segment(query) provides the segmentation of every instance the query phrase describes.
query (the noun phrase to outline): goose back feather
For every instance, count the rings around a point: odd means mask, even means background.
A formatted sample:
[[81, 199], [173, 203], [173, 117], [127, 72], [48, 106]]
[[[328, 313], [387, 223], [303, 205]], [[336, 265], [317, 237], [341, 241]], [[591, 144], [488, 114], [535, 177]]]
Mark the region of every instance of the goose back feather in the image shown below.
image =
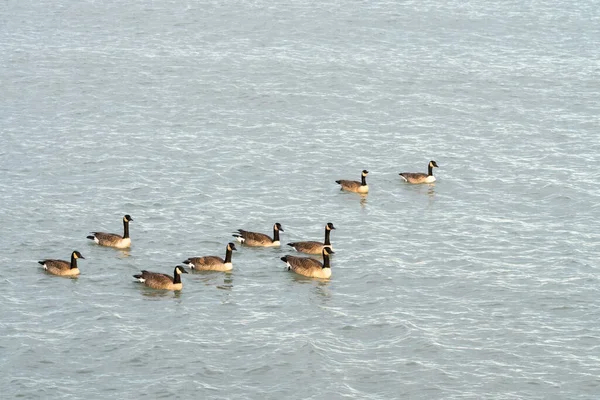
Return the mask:
[[280, 223], [275, 223], [273, 227], [273, 239], [267, 235], [262, 233], [252, 232], [240, 229], [235, 233], [233, 235], [237, 241], [247, 246], [256, 247], [271, 247], [280, 245], [280, 240], [279, 233], [284, 231]]
[[68, 261], [56, 259], [48, 259], [37, 262], [42, 265], [43, 269], [49, 273], [54, 275], [65, 276], [75, 276], [80, 274], [77, 263], [77, 259], [86, 259], [77, 251], [72, 251], [71, 258], [70, 262]]
[[120, 235], [112, 233], [100, 232], [92, 232], [91, 231], [92, 235], [87, 236], [87, 238], [102, 246], [112, 247], [119, 248], [127, 248], [131, 246], [131, 240], [129, 236], [129, 222], [133, 221], [130, 215], [125, 215], [123, 218], [124, 234]]
[[185, 273], [189, 273], [182, 267], [176, 265], [173, 276], [166, 274], [142, 270], [140, 274], [133, 275], [134, 278], [145, 285], [154, 289], [171, 290], [177, 291], [182, 289], [182, 284], [180, 274]]
[[426, 173], [404, 172], [399, 174], [404, 181], [412, 184], [433, 183], [437, 180], [433, 174], [433, 168], [438, 167], [437, 163], [433, 160], [431, 160], [428, 165], [428, 172]]
[[288, 265], [288, 269], [296, 273], [307, 277], [327, 279], [331, 277], [331, 271], [329, 255], [334, 253], [331, 249], [324, 247], [322, 251], [323, 258], [323, 262], [310, 257], [300, 257], [289, 255], [280, 258], [280, 259]]
[[228, 243], [226, 248], [226, 252], [225, 259], [217, 256], [212, 256], [194, 257], [186, 259], [183, 263], [188, 265], [189, 268], [200, 271], [221, 271], [223, 272], [232, 270], [232, 251], [237, 250], [234, 243]]
[[331, 222], [326, 224], [325, 229], [325, 237], [324, 242], [312, 241], [305, 241], [289, 243], [286, 245], [290, 246], [299, 252], [309, 254], [322, 254], [323, 247], [328, 247], [333, 250], [330, 240], [330, 234], [332, 229], [336, 229]]
[[363, 170], [361, 174], [361, 181], [345, 180], [338, 180], [335, 182], [341, 185], [341, 190], [365, 194], [369, 192], [369, 188], [366, 182], [366, 177], [368, 173], [368, 170]]

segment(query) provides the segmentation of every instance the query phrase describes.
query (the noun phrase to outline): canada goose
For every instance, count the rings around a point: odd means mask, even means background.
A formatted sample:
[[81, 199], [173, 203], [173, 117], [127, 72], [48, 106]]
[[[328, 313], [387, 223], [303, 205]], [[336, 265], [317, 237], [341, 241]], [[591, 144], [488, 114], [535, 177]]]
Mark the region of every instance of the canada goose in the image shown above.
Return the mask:
[[92, 232], [93, 235], [87, 236], [87, 238], [92, 240], [99, 245], [118, 248], [127, 248], [131, 246], [131, 240], [129, 236], [129, 222], [133, 221], [130, 215], [124, 215], [123, 219], [124, 231], [123, 236], [117, 234], [101, 232]]
[[343, 190], [360, 193], [368, 193], [369, 188], [366, 182], [366, 177], [368, 173], [368, 170], [363, 170], [361, 174], [361, 182], [348, 180], [338, 180], [335, 182], [341, 185], [341, 190]]
[[433, 175], [433, 168], [438, 166], [436, 161], [431, 160], [428, 165], [428, 174], [422, 173], [412, 173], [406, 172], [398, 174], [407, 182], [414, 184], [427, 183], [431, 183], [436, 181], [436, 179]]
[[284, 231], [280, 223], [276, 223], [273, 227], [273, 238], [271, 239], [268, 235], [261, 233], [251, 232], [240, 229], [235, 234], [231, 235], [235, 237], [237, 241], [245, 245], [255, 247], [265, 247], [280, 246], [280, 240], [279, 233]]
[[141, 274], [132, 275], [135, 279], [147, 286], [155, 289], [174, 290], [182, 290], [182, 284], [180, 274], [184, 273], [188, 273], [184, 268], [180, 266], [176, 266], [174, 270], [174, 276], [170, 276], [170, 275], [142, 270]]
[[293, 247], [296, 251], [309, 254], [322, 254], [322, 248], [327, 247], [332, 248], [330, 240], [330, 234], [332, 229], [336, 229], [330, 221], [325, 227], [325, 238], [324, 242], [312, 241], [308, 241], [289, 243], [286, 245]]
[[77, 259], [86, 259], [77, 251], [73, 251], [71, 255], [71, 261], [69, 262], [64, 260], [50, 259], [38, 261], [48, 273], [55, 275], [68, 276], [72, 276], [79, 275], [80, 271], [77, 265]]
[[232, 263], [231, 259], [233, 250], [237, 250], [234, 243], [229, 242], [226, 248], [226, 253], [225, 260], [217, 256], [213, 256], [195, 257], [186, 259], [183, 263], [188, 265], [189, 268], [201, 271], [228, 271], [232, 270]]
[[299, 257], [288, 255], [280, 258], [287, 264], [289, 270], [291, 270], [298, 274], [309, 277], [322, 278], [326, 279], [331, 277], [331, 272], [329, 255], [335, 252], [328, 247], [324, 247], [322, 251], [323, 259], [323, 263], [311, 257]]

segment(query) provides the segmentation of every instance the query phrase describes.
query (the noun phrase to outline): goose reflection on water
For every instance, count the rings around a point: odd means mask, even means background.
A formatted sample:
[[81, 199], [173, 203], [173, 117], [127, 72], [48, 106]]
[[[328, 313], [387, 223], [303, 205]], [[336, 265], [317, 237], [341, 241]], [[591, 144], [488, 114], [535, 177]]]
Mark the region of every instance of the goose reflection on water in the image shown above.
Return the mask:
[[228, 274], [224, 276], [223, 284], [215, 286], [217, 287], [215, 288], [222, 290], [231, 291], [233, 288], [233, 274]]
[[158, 290], [147, 287], [143, 285], [140, 285], [140, 289], [143, 296], [149, 298], [153, 299], [166, 298], [172, 298], [179, 299], [181, 296], [183, 291], [174, 291]]

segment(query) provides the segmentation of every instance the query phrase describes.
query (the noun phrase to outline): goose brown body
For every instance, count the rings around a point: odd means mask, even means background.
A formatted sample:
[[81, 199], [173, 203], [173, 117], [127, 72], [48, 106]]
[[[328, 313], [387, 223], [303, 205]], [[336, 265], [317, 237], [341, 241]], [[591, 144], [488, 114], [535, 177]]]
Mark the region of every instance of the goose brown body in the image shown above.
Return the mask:
[[80, 271], [77, 265], [77, 259], [86, 259], [77, 251], [73, 251], [71, 255], [71, 261], [60, 260], [56, 259], [48, 259], [41, 261], [37, 262], [42, 265], [45, 271], [49, 273], [54, 275], [65, 276], [72, 276], [79, 275]]
[[347, 180], [338, 180], [335, 182], [341, 185], [341, 190], [365, 194], [369, 192], [369, 188], [366, 182], [366, 177], [368, 173], [368, 170], [363, 170], [361, 174], [361, 181]]
[[436, 181], [436, 179], [433, 175], [433, 168], [438, 166], [435, 160], [431, 160], [428, 165], [428, 173], [421, 173], [405, 172], [398, 174], [407, 182], [413, 184], [432, 183]]
[[183, 273], [188, 273], [183, 267], [178, 266], [175, 267], [173, 276], [166, 274], [143, 270], [140, 274], [133, 275], [134, 278], [145, 285], [154, 289], [171, 290], [177, 291], [182, 289], [182, 284], [180, 274]]
[[102, 246], [112, 247], [119, 248], [129, 248], [131, 245], [131, 240], [129, 236], [129, 222], [133, 221], [130, 215], [125, 215], [123, 218], [124, 234], [120, 235], [112, 233], [100, 232], [92, 232], [92, 235], [86, 237], [92, 240], [96, 243]]
[[188, 265], [192, 269], [200, 271], [221, 271], [223, 272], [232, 270], [232, 263], [231, 259], [233, 250], [237, 250], [234, 243], [228, 243], [226, 250], [226, 254], [225, 259], [217, 256], [212, 256], [194, 257], [186, 259], [183, 263]]
[[330, 248], [324, 247], [322, 251], [323, 259], [322, 263], [316, 259], [309, 257], [300, 257], [289, 255], [280, 258], [285, 262], [290, 270], [296, 273], [307, 277], [327, 279], [331, 277], [331, 272], [329, 255], [334, 253]]
[[252, 232], [240, 229], [233, 235], [237, 241], [247, 246], [256, 247], [272, 247], [280, 245], [280, 240], [279, 233], [284, 231], [280, 223], [275, 223], [273, 227], [273, 239], [267, 235], [262, 233]]
[[297, 251], [302, 253], [311, 254], [322, 254], [323, 247], [328, 247], [332, 250], [332, 246], [330, 240], [330, 234], [332, 229], [336, 229], [332, 223], [327, 223], [325, 227], [325, 237], [324, 242], [312, 241], [306, 241], [289, 243], [287, 244]]

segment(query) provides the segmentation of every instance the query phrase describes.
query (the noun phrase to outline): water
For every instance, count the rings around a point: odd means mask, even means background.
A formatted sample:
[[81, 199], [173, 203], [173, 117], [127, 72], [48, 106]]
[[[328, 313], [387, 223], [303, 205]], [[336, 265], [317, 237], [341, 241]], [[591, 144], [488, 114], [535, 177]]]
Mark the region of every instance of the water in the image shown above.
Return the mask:
[[[0, 11], [0, 121], [0, 261], [2, 268], [0, 311], [0, 385], [6, 398], [155, 398], [274, 399], [291, 398], [432, 399], [596, 399], [600, 390], [598, 257], [599, 243], [598, 135], [600, 22], [597, 2], [410, 2], [177, 2], [173, 1], [81, 2], [7, 2]], [[241, 249], [233, 255], [234, 273], [185, 274], [181, 293], [163, 293], [140, 287], [130, 276], [143, 269], [172, 273], [174, 266], [190, 256], [223, 255], [232, 231], [241, 228], [269, 233], [275, 221], [284, 225], [283, 242], [322, 238], [325, 222], [334, 222], [332, 280], [325, 282], [293, 276], [279, 259], [288, 249]], [[100, 248], [84, 238], [92, 230], [121, 233], [123, 213], [133, 215], [131, 251]], [[75, 248], [83, 253], [78, 280], [44, 275], [36, 260], [68, 257]], [[430, 158], [439, 163], [436, 185], [412, 186], [401, 183], [398, 172], [424, 171]], [[366, 198], [337, 190], [336, 179], [359, 179], [361, 169], [368, 169], [371, 191]]]

